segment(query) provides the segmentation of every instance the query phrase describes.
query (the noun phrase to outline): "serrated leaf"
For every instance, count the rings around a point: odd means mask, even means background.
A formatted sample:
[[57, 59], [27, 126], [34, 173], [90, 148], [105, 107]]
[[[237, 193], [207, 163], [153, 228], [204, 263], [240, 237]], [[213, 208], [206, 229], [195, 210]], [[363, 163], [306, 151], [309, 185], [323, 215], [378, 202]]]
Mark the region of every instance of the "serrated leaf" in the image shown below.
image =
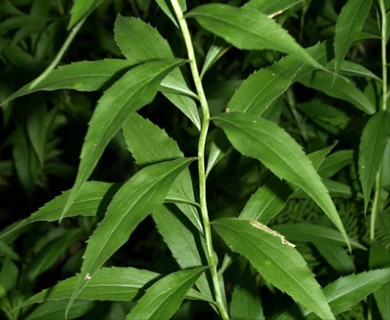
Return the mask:
[[[178, 264], [182, 269], [199, 266], [206, 264], [202, 259], [199, 252], [206, 249], [204, 236], [195, 229], [190, 226], [184, 221], [170, 208], [164, 205], [156, 208], [153, 213], [153, 218], [157, 226], [157, 228]], [[205, 274], [202, 274], [197, 281], [196, 284], [202, 294], [212, 300], [213, 296]]]
[[[97, 212], [107, 205], [105, 200], [110, 200], [112, 193], [115, 191], [112, 183], [96, 182], [91, 181], [84, 184], [79, 194], [67, 212], [65, 217], [84, 216], [95, 216]], [[56, 197], [26, 219], [13, 223], [1, 231], [0, 236], [0, 240], [9, 242], [19, 235], [23, 228], [35, 222], [44, 221], [52, 222], [60, 219], [62, 210], [69, 196], [70, 190], [68, 190], [61, 195]]]
[[243, 6], [247, 8], [247, 9], [258, 10], [259, 10], [266, 14], [270, 15], [274, 15], [279, 13], [291, 7], [304, 2], [304, 0], [277, 0], [273, 1], [265, 0], [250, 0]]
[[367, 210], [368, 205], [373, 185], [376, 178], [376, 175], [380, 167], [381, 163], [387, 143], [387, 138], [390, 133], [390, 117], [387, 111], [380, 111], [369, 119], [364, 128], [363, 131], [359, 147], [359, 176], [364, 197], [365, 211]]
[[277, 176], [281, 179], [284, 179], [298, 186], [312, 198], [316, 202], [335, 225], [339, 229], [348, 245], [348, 238], [336, 209], [330, 197], [326, 188], [314, 168], [312, 164], [302, 150], [301, 146], [281, 128], [275, 124], [265, 119], [246, 114], [236, 113], [226, 113], [214, 117], [213, 121], [217, 126], [222, 128], [235, 148], [243, 154], [259, 160]]
[[256, 50], [267, 49], [275, 50], [294, 55], [317, 68], [323, 69], [323, 67], [301, 47], [297, 43], [282, 27], [259, 11], [244, 8], [237, 8], [229, 5], [221, 4], [207, 4], [196, 7], [185, 16], [195, 18], [202, 27], [222, 38], [240, 49]]
[[[175, 141], [167, 135], [165, 131], [152, 123], [135, 112], [127, 120], [122, 127], [124, 136], [129, 150], [138, 164], [142, 165], [164, 161], [182, 157], [184, 155]], [[189, 203], [195, 203], [191, 177], [189, 170], [185, 169], [179, 176], [166, 197], [174, 201], [180, 199]], [[198, 212], [193, 205], [183, 203], [177, 205], [194, 225], [202, 232], [203, 228], [199, 216]]]
[[347, 54], [349, 49], [353, 42], [361, 32], [365, 21], [368, 16], [370, 9], [372, 5], [372, 0], [348, 0], [346, 4], [344, 5], [338, 18], [336, 23], [335, 32], [335, 37], [334, 44], [336, 63], [336, 71], [338, 71], [342, 62]]
[[102, 0], [74, 0], [74, 2], [73, 6], [71, 10], [71, 18], [68, 26], [68, 30], [72, 28], [80, 21], [85, 17], [88, 15], [95, 9], [104, 1]]
[[336, 77], [329, 73], [321, 71], [317, 71], [317, 72], [307, 75], [299, 79], [299, 82], [305, 86], [315, 89], [324, 93], [332, 97], [343, 100], [349, 102], [357, 108], [362, 111], [368, 114], [372, 114], [376, 111], [374, 106], [364, 93], [359, 90], [353, 82], [348, 81], [344, 78], [340, 77]]
[[185, 297], [185, 295], [205, 269], [204, 267], [177, 271], [166, 276], [152, 285], [138, 302], [128, 315], [126, 319], [169, 319], [176, 313]]
[[0, 104], [3, 105], [19, 97], [39, 91], [50, 91], [62, 89], [68, 89], [87, 92], [99, 90], [117, 74], [129, 68], [135, 64], [130, 61], [119, 59], [103, 59], [105, 60], [93, 61], [85, 61], [72, 63], [67, 65], [61, 66], [51, 71], [47, 77], [45, 78], [35, 86], [31, 87], [32, 82], [26, 85], [14, 93]]
[[149, 166], [144, 168], [139, 171], [118, 190], [107, 209], [106, 215], [89, 239], [85, 253], [79, 281], [74, 289], [72, 296], [68, 305], [68, 310], [76, 298], [85, 284], [95, 273], [128, 239], [132, 232], [145, 217], [152, 212], [154, 208], [162, 204], [174, 180], [184, 168], [186, 168], [193, 159], [184, 159], [169, 161]]
[[290, 243], [281, 235], [256, 221], [243, 220], [237, 219], [220, 219], [212, 222], [214, 229], [224, 241], [231, 250], [240, 254], [247, 258], [250, 262], [258, 271], [265, 280], [269, 282], [282, 291], [287, 293], [297, 302], [305, 306], [314, 312], [320, 317], [324, 319], [335, 319], [318, 284], [303, 258], [295, 248], [294, 250], [294, 245]]
[[265, 318], [263, 312], [262, 304], [257, 292], [256, 288], [249, 288], [245, 285], [238, 285], [235, 286], [232, 294], [232, 298], [230, 306], [230, 313], [233, 320], [245, 320], [249, 319], [254, 320], [264, 320]]
[[324, 288], [324, 293], [334, 314], [337, 314], [346, 311], [350, 309], [359, 302], [364, 299], [370, 294], [388, 282], [390, 278], [390, 268], [385, 269], [381, 269], [364, 272], [354, 275], [350, 275], [339, 279]]
[[[337, 231], [330, 228], [319, 225], [312, 224], [308, 223], [297, 223], [293, 224], [286, 224], [274, 226], [273, 229], [282, 234], [291, 241], [296, 242], [306, 242], [321, 243], [325, 244], [342, 246], [346, 244], [345, 243], [342, 235]], [[358, 242], [350, 238], [351, 247], [359, 249], [366, 250], [366, 248]]]
[[[137, 18], [127, 18], [119, 15], [116, 20], [114, 29], [115, 33], [115, 40], [121, 51], [128, 60], [136, 62], [142, 62], [155, 59], [168, 59], [175, 58], [168, 43], [159, 33], [159, 32], [150, 25]], [[176, 69], [171, 72], [163, 81], [161, 89], [162, 93], [180, 110], [200, 129], [200, 120], [196, 105], [194, 101], [191, 97], [196, 98], [196, 96], [189, 88], [180, 70]], [[148, 41], [144, 41], [141, 39], [148, 39]]]
[[86, 181], [94, 169], [104, 150], [110, 141], [121, 127], [131, 113], [135, 112], [153, 99], [163, 78], [176, 67], [183, 62], [179, 60], [164, 60], [148, 62], [134, 68], [129, 71], [105, 92], [99, 101], [91, 120], [85, 140], [81, 152], [81, 159], [78, 172], [75, 183], [69, 195], [68, 201], [65, 205], [61, 218], [66, 214], [66, 212], [77, 196], [82, 186]]

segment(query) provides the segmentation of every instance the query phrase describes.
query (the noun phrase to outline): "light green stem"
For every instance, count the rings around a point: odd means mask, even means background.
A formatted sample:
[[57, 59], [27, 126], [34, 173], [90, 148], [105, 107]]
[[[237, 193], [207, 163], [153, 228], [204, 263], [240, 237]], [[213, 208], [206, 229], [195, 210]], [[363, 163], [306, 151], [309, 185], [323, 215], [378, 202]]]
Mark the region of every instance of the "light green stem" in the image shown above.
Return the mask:
[[[386, 111], [387, 109], [388, 90], [387, 79], [387, 56], [386, 52], [387, 38], [387, 18], [385, 5], [384, 0], [379, 0], [379, 4], [381, 16], [381, 43], [382, 65], [382, 110]], [[380, 168], [376, 176], [375, 189], [372, 208], [371, 212], [370, 231], [370, 240], [373, 241], [375, 240], [375, 234], [376, 220], [379, 210], [380, 210], [379, 205], [381, 189], [381, 181]]]
[[57, 54], [54, 59], [46, 69], [30, 84], [29, 89], [31, 90], [34, 88], [47, 77], [52, 70], [58, 65], [66, 51], [83, 24], [86, 18], [84, 18], [72, 29], [64, 43]]
[[192, 75], [203, 115], [202, 125], [199, 139], [198, 150], [198, 166], [199, 182], [200, 204], [203, 224], [206, 242], [208, 260], [213, 283], [215, 297], [218, 309], [223, 320], [229, 319], [222, 297], [220, 281], [219, 280], [213, 246], [212, 237], [207, 205], [206, 190], [205, 149], [206, 140], [208, 132], [210, 120], [210, 115], [208, 103], [204, 92], [195, 57], [194, 49], [188, 27], [179, 4], [177, 0], [171, 0], [171, 3], [178, 21], [185, 43]]

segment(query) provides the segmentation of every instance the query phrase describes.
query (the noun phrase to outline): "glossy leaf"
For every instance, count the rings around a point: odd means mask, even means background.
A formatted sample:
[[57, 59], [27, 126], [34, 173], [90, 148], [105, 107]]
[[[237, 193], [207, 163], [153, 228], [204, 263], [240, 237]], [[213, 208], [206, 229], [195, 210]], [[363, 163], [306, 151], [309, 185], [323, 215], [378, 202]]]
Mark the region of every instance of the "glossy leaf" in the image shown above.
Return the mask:
[[204, 267], [198, 268], [182, 270], [172, 273], [166, 276], [152, 285], [146, 292], [127, 316], [127, 319], [169, 319], [176, 313], [185, 297], [185, 295], [205, 269]]
[[221, 4], [205, 4], [197, 7], [188, 13], [187, 16], [195, 18], [202, 27], [222, 38], [240, 49], [256, 50], [267, 49], [275, 50], [294, 55], [317, 68], [323, 67], [301, 47], [296, 42], [282, 27], [259, 11], [244, 8], [237, 8], [229, 5]]
[[103, 2], [103, 0], [74, 0], [74, 2], [73, 6], [71, 10], [71, 19], [69, 23], [68, 28], [69, 29], [73, 28], [77, 23], [89, 14]]
[[387, 138], [390, 133], [390, 117], [387, 111], [380, 111], [370, 118], [364, 128], [359, 147], [359, 176], [364, 197], [365, 210], [367, 210], [372, 188], [378, 171], [380, 167], [381, 163], [387, 143]]
[[176, 67], [182, 63], [182, 61], [174, 60], [154, 61], [143, 64], [130, 70], [120, 79], [104, 93], [97, 106], [90, 122], [89, 128], [81, 152], [81, 159], [78, 172], [75, 183], [70, 193], [62, 213], [61, 218], [64, 216], [80, 191], [80, 189], [89, 177], [102, 155], [105, 148], [126, 120], [129, 115], [142, 107], [153, 99], [163, 78]]
[[318, 284], [303, 258], [296, 249], [294, 245], [289, 242], [281, 235], [266, 226], [255, 221], [235, 219], [219, 219], [212, 223], [214, 229], [224, 241], [231, 250], [240, 254], [247, 258], [250, 262], [258, 271], [265, 280], [289, 295], [297, 302], [308, 308], [324, 319], [335, 319]]
[[186, 168], [193, 159], [187, 159], [183, 159], [170, 161], [157, 164], [146, 167], [138, 172], [120, 188], [109, 205], [105, 216], [88, 241], [81, 270], [81, 277], [75, 288], [71, 299], [68, 306], [70, 307], [82, 288], [89, 279], [93, 277], [95, 273], [111, 255], [115, 253], [128, 239], [133, 231], [142, 220], [156, 207], [162, 204], [174, 180], [184, 168]]
[[[337, 231], [327, 227], [306, 223], [296, 223], [294, 224], [284, 224], [273, 227], [276, 231], [284, 235], [288, 239], [294, 242], [306, 242], [321, 243], [325, 244], [342, 246], [345, 245], [345, 242], [342, 235]], [[350, 239], [351, 246], [354, 248], [365, 250], [366, 248], [358, 242], [354, 240]]]
[[[84, 216], [95, 216], [99, 210], [108, 204], [104, 203], [112, 197], [112, 191], [115, 191], [111, 183], [97, 182], [91, 182], [93, 181], [84, 183], [79, 194], [67, 212], [65, 217]], [[35, 222], [44, 221], [52, 222], [60, 220], [62, 210], [69, 196], [70, 190], [68, 190], [61, 195], [56, 197], [26, 219], [13, 223], [0, 232], [0, 240], [8, 242], [16, 238], [25, 227]]]
[[319, 71], [312, 74], [299, 79], [302, 84], [306, 86], [322, 92], [332, 97], [343, 100], [349, 102], [357, 108], [362, 111], [368, 114], [373, 114], [375, 111], [375, 107], [371, 102], [351, 81], [347, 81], [345, 78], [337, 77], [329, 73]]
[[[138, 165], [142, 165], [164, 161], [182, 157], [183, 155], [175, 140], [169, 137], [165, 131], [141, 116], [137, 113], [133, 113], [128, 119], [122, 127], [124, 136], [129, 150], [136, 161]], [[179, 176], [170, 190], [166, 198], [176, 201], [181, 200], [182, 204], [176, 204], [198, 230], [202, 231], [203, 229], [197, 210], [193, 205], [184, 202], [195, 203], [193, 187], [189, 169], [185, 169]]]
[[[200, 246], [205, 251], [206, 249], [204, 236], [195, 229], [190, 226], [172, 209], [164, 205], [156, 208], [153, 213], [153, 219], [155, 222], [158, 230], [178, 264], [182, 269], [201, 266], [207, 263], [202, 260], [200, 253]], [[196, 285], [204, 296], [208, 297], [212, 300], [213, 296], [205, 274], [202, 274], [197, 281]]]
[[357, 37], [360, 33], [363, 27], [365, 21], [368, 16], [370, 9], [372, 5], [372, 0], [348, 0], [346, 4], [344, 5], [338, 18], [336, 23], [335, 32], [335, 37], [334, 44], [336, 63], [336, 70], [338, 71], [342, 62], [347, 54], [353, 42]]
[[[168, 43], [159, 33], [159, 32], [150, 25], [137, 18], [127, 18], [119, 15], [116, 21], [114, 30], [115, 32], [115, 40], [124, 55], [128, 60], [136, 62], [143, 62], [155, 59], [168, 59], [175, 58]], [[200, 120], [196, 105], [193, 99], [197, 97], [189, 88], [184, 78], [179, 69], [174, 69], [163, 81], [161, 89], [163, 94], [180, 110], [200, 129]], [[148, 39], [148, 41], [144, 41], [141, 39]]]
[[3, 105], [19, 97], [39, 91], [50, 91], [62, 89], [69, 89], [79, 91], [95, 91], [100, 89], [112, 79], [115, 75], [128, 69], [135, 64], [134, 63], [126, 60], [118, 59], [103, 59], [105, 60], [93, 61], [89, 61], [77, 62], [62, 66], [59, 67], [50, 72], [49, 75], [35, 86], [31, 88], [31, 83], [26, 85], [14, 93], [1, 103]]
[[348, 244], [348, 239], [340, 218], [326, 188], [314, 168], [312, 164], [300, 147], [284, 130], [273, 123], [264, 119], [245, 114], [237, 113], [225, 113], [214, 118], [213, 122], [224, 130], [233, 146], [243, 154], [259, 160], [277, 176], [281, 179], [284, 179], [298, 186], [310, 196], [321, 208], [340, 231]]

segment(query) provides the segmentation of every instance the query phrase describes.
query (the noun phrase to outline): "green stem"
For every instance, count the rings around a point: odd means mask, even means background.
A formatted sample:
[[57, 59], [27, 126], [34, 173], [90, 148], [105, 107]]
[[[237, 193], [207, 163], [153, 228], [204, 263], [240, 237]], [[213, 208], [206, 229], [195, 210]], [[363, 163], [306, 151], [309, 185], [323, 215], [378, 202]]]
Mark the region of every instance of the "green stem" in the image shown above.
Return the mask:
[[370, 224], [370, 240], [373, 241], [375, 240], [375, 235], [376, 219], [379, 208], [380, 193], [381, 179], [380, 174], [380, 170], [379, 170], [376, 176], [375, 186], [375, 190], [372, 207], [371, 213]]
[[382, 62], [382, 97], [383, 101], [382, 108], [383, 110], [387, 110], [388, 87], [387, 80], [387, 57], [386, 53], [387, 37], [387, 18], [385, 5], [384, 0], [379, 0], [379, 4], [381, 13], [381, 21], [382, 19], [381, 28], [381, 40]]
[[66, 51], [83, 24], [86, 18], [84, 18], [72, 29], [64, 43], [57, 54], [54, 59], [46, 69], [30, 84], [29, 88], [30, 90], [34, 88], [47, 77], [52, 70], [58, 65]]
[[195, 57], [195, 54], [188, 27], [182, 11], [177, 0], [171, 0], [171, 3], [178, 21], [185, 43], [192, 75], [203, 115], [202, 125], [199, 139], [198, 150], [198, 165], [199, 183], [200, 205], [207, 249], [208, 260], [214, 288], [214, 293], [218, 309], [223, 320], [229, 319], [222, 297], [220, 281], [219, 280], [213, 246], [210, 222], [207, 205], [206, 192], [205, 147], [210, 121], [210, 115], [208, 103], [204, 92]]

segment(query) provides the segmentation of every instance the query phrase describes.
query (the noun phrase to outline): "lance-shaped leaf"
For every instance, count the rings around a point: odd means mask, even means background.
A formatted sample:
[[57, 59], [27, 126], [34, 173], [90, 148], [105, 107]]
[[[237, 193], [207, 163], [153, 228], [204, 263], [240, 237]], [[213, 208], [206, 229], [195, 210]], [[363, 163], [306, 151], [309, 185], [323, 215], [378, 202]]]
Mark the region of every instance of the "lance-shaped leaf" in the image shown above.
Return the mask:
[[243, 283], [245, 284], [239, 283], [241, 284], [235, 286], [232, 294], [232, 298], [230, 306], [230, 312], [232, 319], [239, 320], [251, 319], [254, 320], [264, 320], [265, 318], [263, 312], [262, 304], [258, 293], [258, 289], [253, 281], [251, 284]]
[[235, 7], [223, 4], [205, 4], [197, 7], [188, 13], [187, 16], [195, 18], [202, 27], [222, 38], [240, 49], [256, 50], [267, 49], [275, 50], [294, 55], [318, 68], [324, 68], [311, 56], [289, 35], [287, 31], [266, 15], [256, 10]]
[[259, 10], [264, 13], [270, 15], [274, 15], [279, 13], [293, 6], [303, 2], [303, 0], [276, 0], [272, 1], [266, 0], [249, 0], [244, 6], [245, 8], [255, 10]]
[[128, 239], [132, 232], [145, 217], [152, 212], [155, 207], [162, 204], [173, 182], [182, 170], [188, 166], [193, 159], [184, 159], [174, 160], [153, 165], [144, 168], [138, 172], [120, 188], [115, 195], [108, 208], [105, 216], [90, 238], [84, 255], [84, 259], [81, 271], [81, 276], [68, 305], [68, 310], [80, 291], [87, 281], [93, 277], [95, 273]]
[[[168, 43], [159, 33], [159, 32], [150, 25], [137, 18], [127, 18], [119, 15], [115, 23], [114, 33], [116, 43], [125, 57], [131, 61], [138, 62], [142, 62], [155, 59], [168, 59], [175, 58]], [[180, 70], [174, 70], [164, 79], [161, 90], [163, 94], [200, 129], [200, 120], [196, 105], [193, 99], [197, 97], [189, 88]], [[143, 39], [149, 39], [146, 41]]]
[[78, 22], [88, 15], [95, 9], [104, 1], [102, 0], [75, 0], [73, 6], [71, 10], [71, 19], [68, 26], [68, 30], [75, 26]]
[[182, 270], [169, 274], [151, 286], [128, 315], [126, 319], [169, 319], [176, 313], [185, 297], [186, 294], [205, 269], [204, 267]]
[[363, 27], [365, 21], [369, 13], [372, 4], [372, 0], [349, 0], [343, 7], [339, 16], [336, 23], [334, 44], [336, 63], [336, 70], [338, 71], [340, 67], [341, 63], [347, 54], [349, 49], [353, 42], [359, 35]]
[[[26, 320], [41, 320], [64, 319], [64, 314], [66, 306], [62, 301], [58, 302], [56, 301], [44, 303], [35, 309], [24, 318]], [[69, 313], [67, 317], [68, 320], [75, 319], [79, 319], [94, 307], [93, 303], [89, 301], [77, 301], [72, 309]]]
[[[85, 216], [95, 216], [99, 210], [104, 209], [107, 204], [105, 200], [109, 202], [116, 189], [111, 183], [97, 182], [91, 181], [84, 184], [80, 192], [64, 217]], [[11, 242], [24, 231], [25, 227], [35, 222], [44, 221], [51, 222], [60, 220], [62, 210], [69, 196], [70, 190], [68, 190], [44, 205], [44, 206], [27, 218], [11, 224], [0, 232], [0, 240], [7, 242]]]
[[368, 204], [370, 198], [371, 192], [376, 176], [381, 164], [387, 143], [387, 138], [390, 133], [390, 117], [388, 112], [384, 111], [380, 111], [370, 118], [364, 128], [359, 147], [359, 175], [364, 197], [365, 211], [367, 210]]
[[165, 60], [161, 61], [154, 61], [143, 64], [130, 70], [104, 93], [98, 104], [90, 122], [89, 128], [81, 152], [81, 159], [75, 184], [71, 191], [67, 202], [63, 210], [61, 218], [64, 216], [78, 194], [82, 185], [83, 185], [93, 171], [105, 148], [132, 112], [135, 112], [153, 99], [163, 78], [172, 70], [184, 62], [177, 60]]
[[282, 235], [262, 224], [256, 221], [236, 219], [219, 219], [212, 223], [214, 229], [232, 251], [240, 254], [247, 258], [250, 262], [266, 280], [282, 291], [287, 293], [297, 302], [303, 305], [315, 313], [321, 318], [326, 319], [334, 319], [333, 315], [323, 293], [308, 266], [298, 251], [294, 248], [295, 246], [286, 240]]
[[300, 187], [305, 192], [317, 203], [341, 232], [347, 244], [349, 245], [349, 240], [339, 216], [326, 188], [311, 162], [304, 153], [300, 145], [289, 135], [281, 128], [272, 122], [265, 119], [256, 117], [251, 115], [232, 112], [219, 115], [213, 118], [215, 124], [223, 129], [233, 146], [241, 153], [259, 160], [277, 176]]
[[[128, 119], [122, 127], [124, 136], [129, 150], [136, 161], [137, 164], [142, 166], [146, 164], [154, 163], [182, 157], [183, 155], [175, 140], [169, 137], [165, 131], [141, 116], [137, 113], [133, 113]], [[195, 203], [191, 177], [189, 169], [185, 169], [179, 176], [170, 190], [167, 196], [168, 201], [176, 202], [178, 206], [192, 223], [201, 231], [203, 230], [202, 224], [199, 218], [198, 212], [192, 203]]]
[[26, 85], [14, 93], [0, 104], [3, 105], [16, 98], [39, 91], [52, 91], [62, 89], [67, 89], [86, 92], [99, 90], [112, 78], [117, 74], [131, 67], [134, 63], [128, 60], [116, 59], [103, 59], [105, 60], [93, 61], [85, 61], [72, 63], [67, 65], [61, 66], [53, 70], [40, 82], [35, 86], [31, 88], [31, 84]]

